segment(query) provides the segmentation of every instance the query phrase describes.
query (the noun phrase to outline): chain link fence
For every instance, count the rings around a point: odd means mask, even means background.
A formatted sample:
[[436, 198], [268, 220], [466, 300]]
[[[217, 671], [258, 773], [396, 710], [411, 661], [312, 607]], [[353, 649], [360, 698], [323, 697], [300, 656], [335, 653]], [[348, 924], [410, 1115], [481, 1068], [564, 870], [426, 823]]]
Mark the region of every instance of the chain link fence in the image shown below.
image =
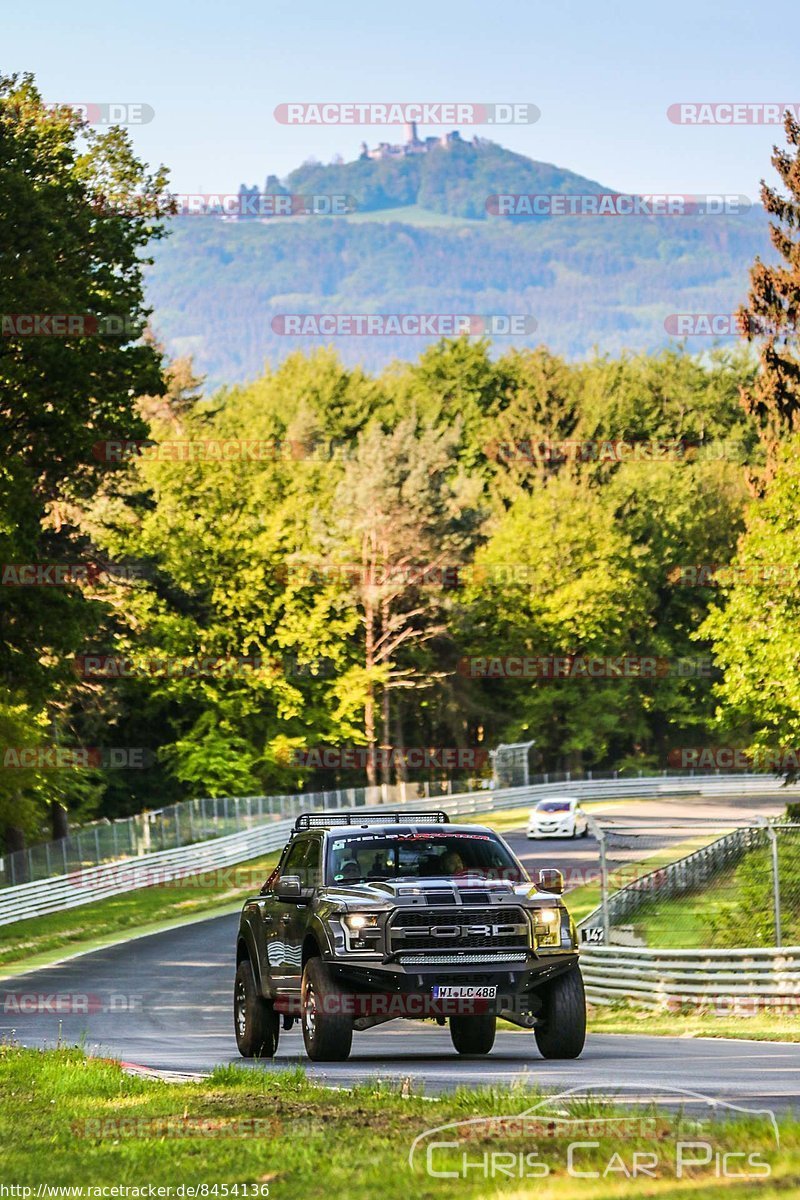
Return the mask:
[[314, 793], [196, 799], [114, 821], [103, 820], [76, 829], [64, 838], [7, 854], [0, 859], [0, 889], [81, 870], [93, 866], [163, 850], [170, 850], [244, 831], [265, 823], [293, 817], [305, 809], [354, 807], [432, 798], [470, 789], [471, 781], [444, 781], [348, 788]]
[[718, 821], [689, 818], [679, 823], [653, 818], [644, 821], [606, 820], [592, 822], [600, 846], [601, 904], [582, 924], [584, 943], [612, 946], [645, 947], [669, 949], [800, 946], [800, 823], [760, 819], [759, 823], [721, 829]]

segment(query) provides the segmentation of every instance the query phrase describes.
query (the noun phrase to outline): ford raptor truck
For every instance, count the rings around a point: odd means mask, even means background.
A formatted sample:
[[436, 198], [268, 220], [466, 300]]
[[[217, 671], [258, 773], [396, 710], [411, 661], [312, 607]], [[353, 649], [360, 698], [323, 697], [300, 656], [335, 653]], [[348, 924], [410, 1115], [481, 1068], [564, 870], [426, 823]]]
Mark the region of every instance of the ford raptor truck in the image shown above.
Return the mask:
[[353, 1035], [396, 1018], [429, 1019], [448, 1027], [456, 1052], [480, 1056], [492, 1050], [498, 1016], [532, 1032], [541, 1055], [547, 1058], [577, 1058], [584, 1046], [586, 1014], [574, 924], [561, 898], [563, 883], [559, 870], [540, 870], [534, 883], [504, 840], [488, 827], [451, 824], [446, 812], [369, 812], [363, 810], [300, 814], [279, 862], [257, 895], [244, 902], [237, 937], [233, 1017], [238, 1048], [243, 1057], [273, 1057], [281, 1030], [300, 1022], [307, 1055], [314, 1061], [345, 1060], [351, 1051]]

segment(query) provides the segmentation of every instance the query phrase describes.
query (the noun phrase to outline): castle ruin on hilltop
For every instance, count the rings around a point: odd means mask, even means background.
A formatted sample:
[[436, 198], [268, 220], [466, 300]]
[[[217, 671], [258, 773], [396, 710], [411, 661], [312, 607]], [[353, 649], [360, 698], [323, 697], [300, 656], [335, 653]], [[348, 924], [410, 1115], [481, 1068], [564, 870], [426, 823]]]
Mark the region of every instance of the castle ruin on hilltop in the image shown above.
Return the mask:
[[[449, 148], [458, 143], [466, 143], [457, 130], [437, 136], [429, 136], [423, 139], [418, 137], [416, 121], [404, 124], [405, 140], [403, 144], [391, 144], [387, 142], [380, 142], [376, 148], [369, 149], [366, 142], [361, 143], [360, 159], [379, 160], [405, 157], [410, 155], [425, 154], [437, 147]], [[476, 136], [471, 143], [477, 146], [482, 140]]]

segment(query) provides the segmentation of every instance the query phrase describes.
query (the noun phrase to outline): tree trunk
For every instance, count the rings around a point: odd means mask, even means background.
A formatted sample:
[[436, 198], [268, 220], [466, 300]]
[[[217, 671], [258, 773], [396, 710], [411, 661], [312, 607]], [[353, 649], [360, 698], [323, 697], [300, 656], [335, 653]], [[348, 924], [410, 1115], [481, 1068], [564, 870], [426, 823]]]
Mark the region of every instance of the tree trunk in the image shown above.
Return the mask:
[[29, 882], [28, 865], [28, 859], [25, 853], [25, 834], [22, 828], [15, 826], [8, 826], [5, 831], [5, 842], [8, 854], [15, 856], [11, 865], [11, 869], [6, 872], [7, 876], [16, 884]]
[[[367, 781], [369, 786], [374, 786], [377, 782], [376, 759], [375, 707], [374, 694], [374, 684], [368, 673], [367, 691], [364, 710], [365, 732], [367, 743]], [[375, 637], [374, 622], [375, 616], [373, 607], [367, 598], [365, 605], [365, 667], [369, 674], [374, 666], [374, 655]]]
[[5, 833], [5, 842], [8, 853], [17, 853], [25, 850], [25, 837], [24, 832], [20, 827], [14, 826], [7, 826]]
[[368, 785], [373, 786], [377, 783], [375, 752], [375, 711], [373, 691], [370, 682], [365, 702], [364, 714], [368, 753], [366, 767]]
[[402, 706], [399, 692], [395, 704], [395, 736], [394, 741], [396, 753], [395, 762], [396, 781], [407, 781], [407, 766], [404, 755], [405, 750], [402, 717]]
[[60, 840], [66, 838], [69, 832], [68, 814], [66, 809], [59, 801], [53, 801], [50, 807], [50, 811], [52, 834], [54, 840]]
[[390, 732], [390, 689], [384, 684], [382, 691], [382, 780], [388, 786], [391, 782], [392, 750]]

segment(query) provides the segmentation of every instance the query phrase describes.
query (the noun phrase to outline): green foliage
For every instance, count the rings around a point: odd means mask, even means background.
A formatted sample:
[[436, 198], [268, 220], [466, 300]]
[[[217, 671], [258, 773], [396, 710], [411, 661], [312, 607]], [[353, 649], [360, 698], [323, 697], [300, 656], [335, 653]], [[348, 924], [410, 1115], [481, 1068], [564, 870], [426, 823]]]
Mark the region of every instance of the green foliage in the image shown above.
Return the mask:
[[[495, 191], [582, 190], [591, 182], [485, 144], [461, 145], [397, 163], [304, 168], [289, 183], [294, 191], [351, 191], [372, 208], [408, 204], [465, 219], [436, 229], [326, 220], [249, 223], [181, 220], [163, 250], [151, 293], [163, 311], [200, 313], [194, 331], [213, 328], [214, 356], [232, 382], [273, 351], [276, 362], [250, 383], [205, 392], [189, 361], [177, 360], [162, 381], [159, 348], [138, 334], [147, 318], [141, 275], [168, 209], [163, 172], [145, 169], [118, 128], [99, 137], [68, 113], [47, 114], [28, 78], [0, 84], [0, 266], [0, 312], [82, 313], [121, 318], [126, 334], [1, 339], [0, 410], [9, 443], [0, 463], [0, 562], [75, 562], [98, 557], [141, 565], [141, 578], [94, 587], [4, 588], [0, 616], [0, 731], [4, 744], [120, 745], [152, 751], [151, 770], [94, 774], [25, 768], [0, 779], [0, 828], [36, 835], [51, 803], [115, 814], [204, 792], [215, 795], [361, 782], [361, 772], [297, 770], [294, 751], [325, 745], [484, 746], [524, 734], [536, 739], [544, 768], [656, 764], [673, 747], [707, 738], [713, 703], [710, 678], [504, 680], [472, 678], [459, 661], [474, 655], [698, 656], [714, 648], [727, 674], [718, 696], [732, 719], [765, 739], [800, 735], [793, 645], [794, 590], [763, 597], [733, 589], [728, 607], [707, 618], [710, 590], [674, 586], [677, 565], [730, 562], [743, 526], [745, 467], [759, 466], [760, 448], [738, 401], [755, 375], [750, 356], [725, 350], [694, 358], [684, 349], [565, 362], [587, 276], [602, 274], [605, 321], [646, 263], [649, 282], [637, 303], [655, 307], [698, 253], [713, 260], [720, 281], [761, 233], [755, 217], [732, 230], [717, 223], [549, 221], [511, 227], [483, 220], [485, 196]], [[507, 350], [468, 337], [401, 350], [415, 359], [370, 374], [322, 348], [308, 355], [263, 339], [262, 311], [532, 311], [556, 282], [566, 280], [569, 304], [552, 310], [552, 345]], [[742, 560], [794, 562], [798, 469], [788, 454], [771, 499], [749, 515]], [[524, 448], [567, 439], [594, 444], [661, 440], [686, 451], [663, 461], [527, 454]], [[122, 679], [75, 679], [73, 657], [87, 652], [126, 660]], [[92, 453], [95, 442], [149, 437], [149, 450], [115, 466]], [[401, 347], [385, 343], [374, 355], [382, 363]], [[228, 443], [235, 453], [215, 456], [205, 448]], [[249, 319], [242, 321], [242, 287], [247, 287]]]
[[774, 476], [763, 497], [752, 500], [746, 512], [746, 529], [732, 563], [731, 578], [698, 634], [710, 640], [725, 675], [717, 688], [719, 729], [756, 753], [775, 755], [800, 748], [800, 686], [797, 668], [797, 631], [800, 624], [800, 530], [796, 519], [800, 500], [800, 437], [794, 436], [779, 451]]
[[[716, 947], [757, 946], [775, 946], [775, 927], [772, 885], [773, 872], [770, 846], [766, 846], [747, 853], [734, 872], [727, 890], [734, 900], [724, 906], [706, 928], [701, 944]], [[797, 839], [790, 835], [778, 835], [778, 866], [781, 900], [781, 931], [783, 945], [797, 945], [800, 938], [800, 858]]]
[[[98, 135], [69, 110], [47, 111], [30, 77], [0, 77], [0, 312], [5, 322], [14, 315], [78, 318], [66, 336], [25, 336], [4, 326], [0, 349], [0, 422], [4, 446], [0, 464], [0, 561], [4, 564], [77, 564], [97, 556], [79, 521], [79, 507], [100, 488], [108, 468], [91, 453], [98, 437], [142, 436], [147, 427], [137, 419], [134, 396], [160, 387], [160, 354], [141, 335], [149, 313], [143, 298], [143, 249], [161, 234], [160, 218], [167, 210], [164, 171], [149, 172], [134, 156], [127, 136], [118, 127]], [[62, 586], [4, 586], [0, 619], [0, 710], [6, 747], [30, 748], [45, 739], [44, 728], [69, 745], [79, 736], [80, 719], [72, 720], [76, 686], [69, 659], [109, 614], [99, 592], [73, 582]], [[77, 772], [42, 775], [2, 769], [0, 828], [31, 831], [43, 824], [47, 799], [67, 800], [72, 808], [90, 803], [93, 781]]]

